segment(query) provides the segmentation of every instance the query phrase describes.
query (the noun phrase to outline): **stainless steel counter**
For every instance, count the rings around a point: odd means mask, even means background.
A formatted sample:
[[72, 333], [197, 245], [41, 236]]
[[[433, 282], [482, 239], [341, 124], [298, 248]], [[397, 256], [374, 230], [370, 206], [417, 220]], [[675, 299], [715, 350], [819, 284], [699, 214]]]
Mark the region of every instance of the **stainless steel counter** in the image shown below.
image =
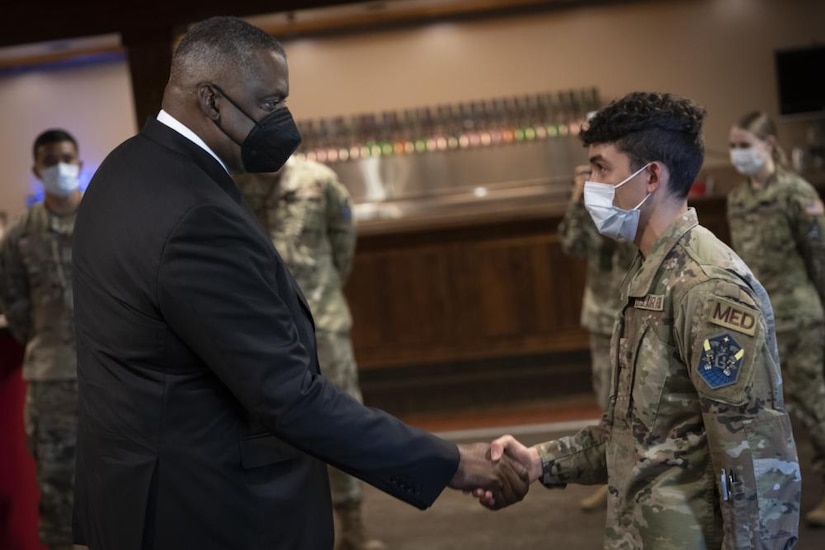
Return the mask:
[[[355, 204], [354, 209], [360, 234], [401, 233], [422, 230], [432, 230], [489, 221], [502, 221], [513, 219], [557, 218], [563, 214], [570, 196], [571, 178], [575, 165], [585, 161], [584, 150], [564, 150], [561, 141], [524, 144], [509, 149], [465, 151], [474, 155], [443, 156], [440, 160], [449, 170], [439, 174], [426, 154], [416, 161], [404, 159], [421, 177], [432, 171], [432, 179], [415, 180], [410, 177], [400, 180], [379, 180], [388, 195], [380, 200], [366, 200], [368, 193], [356, 183], [362, 179], [344, 179], [348, 174], [351, 178], [358, 165], [332, 164], [348, 187], [354, 187]], [[716, 183], [707, 187], [709, 195], [689, 198], [699, 208], [705, 200], [723, 200], [731, 188], [742, 181], [727, 161], [709, 160], [696, 180]], [[821, 191], [825, 187], [825, 172], [807, 172], [802, 175]], [[508, 171], [512, 177], [508, 180], [496, 181]], [[424, 193], [428, 182], [441, 182]], [[548, 155], [543, 166], [537, 161], [543, 155]], [[381, 159], [383, 167], [393, 165]]]
[[403, 230], [463, 223], [480, 217], [539, 216], [562, 212], [569, 196], [571, 177], [576, 165], [586, 162], [586, 150], [575, 135], [566, 135], [507, 144], [438, 150], [429, 152], [370, 157], [328, 163], [349, 190], [355, 203], [354, 212], [361, 234]]
[[359, 234], [364, 235], [380, 233], [415, 231], [421, 229], [435, 229], [475, 223], [481, 221], [503, 221], [509, 219], [536, 218], [559, 216], [563, 213], [569, 200], [570, 186], [569, 177], [565, 179], [530, 185], [497, 186], [480, 191], [473, 191], [398, 201], [364, 202], [354, 205]]

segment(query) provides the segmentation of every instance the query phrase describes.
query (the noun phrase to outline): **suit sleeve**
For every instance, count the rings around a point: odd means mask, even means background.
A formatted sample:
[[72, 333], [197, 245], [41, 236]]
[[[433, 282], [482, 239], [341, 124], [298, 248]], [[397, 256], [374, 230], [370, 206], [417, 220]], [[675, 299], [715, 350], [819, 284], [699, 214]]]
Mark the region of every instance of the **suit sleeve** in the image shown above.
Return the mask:
[[681, 329], [680, 348], [699, 398], [713, 472], [716, 479], [718, 503], [722, 513], [724, 533], [723, 549], [754, 548], [787, 548], [797, 539], [801, 483], [797, 453], [788, 415], [783, 406], [781, 376], [772, 345], [770, 326], [749, 291], [729, 282], [711, 280], [693, 287], [681, 308], [675, 325]]
[[0, 308], [5, 314], [8, 326], [11, 332], [16, 339], [23, 343], [27, 342], [31, 333], [31, 308], [28, 275], [19, 250], [19, 241], [21, 233], [17, 224], [5, 234], [0, 246]]
[[213, 206], [199, 206], [184, 215], [168, 239], [159, 265], [156, 290], [159, 307], [168, 324], [219, 378], [245, 408], [277, 436], [296, 447], [421, 509], [430, 505], [450, 481], [459, 463], [457, 446], [410, 427], [385, 412], [364, 407], [318, 374], [317, 361], [303, 344], [289, 302], [295, 300], [295, 284], [262, 232], [259, 236], [241, 212]]

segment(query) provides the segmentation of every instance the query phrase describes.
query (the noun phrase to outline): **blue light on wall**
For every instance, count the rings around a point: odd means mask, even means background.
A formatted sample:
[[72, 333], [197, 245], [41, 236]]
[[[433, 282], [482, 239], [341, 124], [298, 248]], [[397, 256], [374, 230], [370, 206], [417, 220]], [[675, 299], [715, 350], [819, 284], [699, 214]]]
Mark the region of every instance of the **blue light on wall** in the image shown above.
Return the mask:
[[41, 185], [37, 190], [32, 193], [28, 194], [25, 199], [26, 208], [30, 208], [36, 204], [43, 201], [45, 193]]
[[70, 70], [86, 66], [96, 65], [103, 63], [121, 62], [127, 59], [125, 53], [117, 51], [118, 52], [104, 52], [74, 56], [69, 58], [46, 62], [6, 67], [0, 68], [0, 76], [14, 76], [31, 72], [37, 72], [47, 70]]

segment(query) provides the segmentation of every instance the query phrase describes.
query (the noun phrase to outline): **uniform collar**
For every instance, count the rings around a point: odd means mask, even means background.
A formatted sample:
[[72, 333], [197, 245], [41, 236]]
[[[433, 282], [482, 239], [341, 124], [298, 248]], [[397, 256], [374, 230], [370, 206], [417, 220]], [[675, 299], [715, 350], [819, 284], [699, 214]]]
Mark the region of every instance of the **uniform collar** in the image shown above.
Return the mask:
[[49, 211], [44, 202], [39, 202], [31, 207], [30, 219], [34, 226], [40, 228], [45, 228], [54, 233], [71, 236], [73, 232], [76, 215], [76, 211], [62, 216], [59, 216]]
[[629, 283], [628, 292], [628, 297], [642, 297], [648, 295], [651, 291], [661, 266], [670, 252], [687, 232], [698, 225], [698, 219], [694, 208], [690, 208], [675, 221], [653, 246], [649, 255], [645, 258], [638, 271]]

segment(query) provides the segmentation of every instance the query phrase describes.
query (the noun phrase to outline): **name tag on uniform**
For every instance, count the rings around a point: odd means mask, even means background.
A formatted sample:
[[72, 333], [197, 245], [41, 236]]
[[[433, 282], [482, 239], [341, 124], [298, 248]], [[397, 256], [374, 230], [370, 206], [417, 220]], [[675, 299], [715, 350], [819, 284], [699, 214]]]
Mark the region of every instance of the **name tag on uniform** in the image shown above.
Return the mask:
[[752, 336], [755, 334], [757, 322], [759, 314], [754, 310], [732, 301], [717, 297], [711, 301], [710, 322], [717, 325]]
[[663, 311], [664, 307], [664, 295], [648, 295], [642, 298], [636, 298], [633, 305], [635, 309], [640, 309], [656, 311]]

